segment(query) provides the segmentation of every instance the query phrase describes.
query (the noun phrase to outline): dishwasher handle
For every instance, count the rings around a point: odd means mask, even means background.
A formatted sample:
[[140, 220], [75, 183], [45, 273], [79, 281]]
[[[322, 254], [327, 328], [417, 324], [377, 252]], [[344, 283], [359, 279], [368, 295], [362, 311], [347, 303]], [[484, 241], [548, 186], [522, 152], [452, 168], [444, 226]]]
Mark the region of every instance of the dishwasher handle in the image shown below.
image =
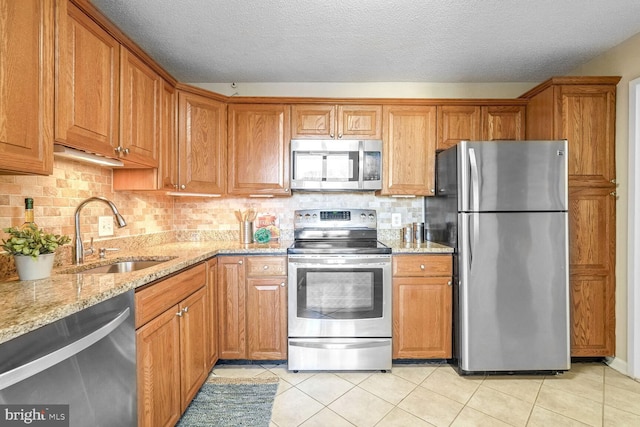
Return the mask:
[[120, 314], [110, 321], [94, 331], [75, 341], [61, 348], [32, 361], [0, 374], [0, 390], [7, 388], [21, 381], [36, 375], [65, 360], [74, 356], [85, 349], [91, 346], [108, 335], [117, 328], [130, 316], [131, 312], [130, 308], [126, 308]]

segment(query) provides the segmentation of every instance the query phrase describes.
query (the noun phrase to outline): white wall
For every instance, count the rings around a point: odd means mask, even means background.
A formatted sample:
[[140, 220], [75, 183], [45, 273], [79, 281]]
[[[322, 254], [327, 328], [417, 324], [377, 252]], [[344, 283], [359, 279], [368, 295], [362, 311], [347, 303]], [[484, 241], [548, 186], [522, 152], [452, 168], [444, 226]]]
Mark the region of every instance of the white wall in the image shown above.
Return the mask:
[[628, 207], [629, 171], [628, 167], [629, 121], [629, 81], [640, 76], [640, 34], [637, 34], [605, 53], [571, 72], [570, 75], [617, 75], [622, 77], [617, 88], [616, 119], [616, 164], [618, 188], [618, 198], [616, 208], [616, 255], [617, 259], [616, 270], [616, 358], [621, 370], [626, 370], [622, 365], [627, 363], [627, 326], [628, 312], [627, 308], [628, 278], [627, 272], [628, 222]]
[[503, 98], [508, 99], [517, 98], [540, 82], [506, 83], [425, 83], [407, 82], [353, 83], [319, 83], [237, 83], [234, 89], [231, 84], [189, 83], [195, 86], [228, 96], [253, 96], [312, 97], [359, 98]]

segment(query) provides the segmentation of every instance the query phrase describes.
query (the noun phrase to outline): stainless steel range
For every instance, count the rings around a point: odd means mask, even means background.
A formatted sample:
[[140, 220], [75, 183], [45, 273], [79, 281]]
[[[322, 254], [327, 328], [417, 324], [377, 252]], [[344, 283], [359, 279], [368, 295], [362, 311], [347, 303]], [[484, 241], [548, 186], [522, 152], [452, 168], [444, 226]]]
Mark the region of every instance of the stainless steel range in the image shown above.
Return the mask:
[[288, 290], [288, 370], [391, 370], [392, 350], [392, 326], [391, 249], [377, 241], [377, 218], [375, 210], [346, 209], [342, 210], [296, 210], [294, 221], [294, 243], [288, 250], [289, 285]]

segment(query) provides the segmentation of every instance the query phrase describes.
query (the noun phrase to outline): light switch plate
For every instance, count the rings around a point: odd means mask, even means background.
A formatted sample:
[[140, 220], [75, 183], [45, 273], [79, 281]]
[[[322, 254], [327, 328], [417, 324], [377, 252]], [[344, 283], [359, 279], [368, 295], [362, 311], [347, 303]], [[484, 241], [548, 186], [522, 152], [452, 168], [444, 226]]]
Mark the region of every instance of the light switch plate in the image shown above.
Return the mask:
[[98, 223], [98, 237], [109, 236], [113, 236], [114, 232], [113, 223], [113, 216], [100, 216]]
[[399, 213], [392, 213], [392, 227], [401, 227], [401, 214]]

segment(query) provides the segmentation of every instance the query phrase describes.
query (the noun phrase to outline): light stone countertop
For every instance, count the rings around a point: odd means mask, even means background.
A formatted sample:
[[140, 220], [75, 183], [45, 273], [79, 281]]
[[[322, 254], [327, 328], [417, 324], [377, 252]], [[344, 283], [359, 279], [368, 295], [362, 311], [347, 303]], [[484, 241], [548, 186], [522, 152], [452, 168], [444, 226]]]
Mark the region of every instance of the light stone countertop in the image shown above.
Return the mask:
[[[232, 241], [203, 241], [201, 242], [181, 242], [162, 244], [144, 248], [108, 254], [105, 260], [91, 259], [82, 266], [65, 266], [54, 269], [50, 278], [34, 281], [20, 281], [16, 279], [0, 282], [0, 344], [115, 296], [157, 280], [218, 255], [286, 255], [286, 249], [293, 243], [289, 241], [245, 245]], [[130, 258], [141, 260], [167, 260], [158, 265], [134, 272], [115, 274], [90, 274], [68, 273], [69, 270], [75, 271]], [[394, 254], [415, 253], [453, 253], [452, 248], [434, 243], [428, 242], [419, 245], [385, 241], [384, 243], [391, 247]]]

